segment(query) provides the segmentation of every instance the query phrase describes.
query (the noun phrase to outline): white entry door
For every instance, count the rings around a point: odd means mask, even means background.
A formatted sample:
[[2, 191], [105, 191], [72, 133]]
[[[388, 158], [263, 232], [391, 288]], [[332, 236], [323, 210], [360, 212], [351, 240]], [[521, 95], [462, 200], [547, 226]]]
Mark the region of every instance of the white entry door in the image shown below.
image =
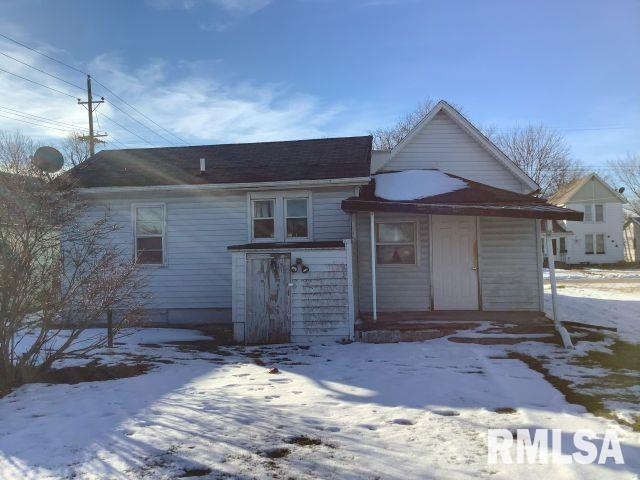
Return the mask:
[[463, 216], [432, 216], [432, 258], [434, 309], [439, 310], [479, 310], [478, 291], [478, 277], [476, 247], [477, 237], [476, 218]]

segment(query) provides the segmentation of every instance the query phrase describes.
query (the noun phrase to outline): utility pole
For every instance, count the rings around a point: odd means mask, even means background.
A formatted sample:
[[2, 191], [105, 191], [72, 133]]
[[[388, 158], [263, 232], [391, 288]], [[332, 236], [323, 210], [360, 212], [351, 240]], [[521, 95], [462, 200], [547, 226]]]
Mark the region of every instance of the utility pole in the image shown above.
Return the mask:
[[104, 96], [99, 100], [93, 101], [92, 92], [91, 75], [87, 75], [87, 101], [82, 101], [78, 100], [78, 104], [84, 105], [87, 109], [88, 113], [89, 127], [89, 135], [81, 137], [83, 139], [89, 142], [90, 157], [95, 154], [95, 148], [96, 138], [108, 136], [105, 134], [95, 134], [93, 126], [93, 113], [98, 106], [104, 102]]

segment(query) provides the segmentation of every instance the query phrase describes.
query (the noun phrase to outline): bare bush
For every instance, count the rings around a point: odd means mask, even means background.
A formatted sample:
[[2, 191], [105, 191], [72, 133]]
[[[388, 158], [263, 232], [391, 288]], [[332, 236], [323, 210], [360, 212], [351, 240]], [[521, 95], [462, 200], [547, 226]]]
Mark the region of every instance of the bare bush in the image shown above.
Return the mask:
[[114, 332], [136, 322], [142, 316], [145, 298], [143, 293], [144, 281], [130, 257], [126, 258], [121, 250], [109, 242], [115, 228], [106, 209], [98, 213], [81, 199], [73, 189], [59, 178], [54, 180], [31, 171], [31, 175], [0, 173], [0, 391], [4, 390], [39, 377], [57, 361], [77, 352], [87, 352], [105, 345], [107, 341], [107, 334], [89, 336], [85, 331], [103, 319], [108, 311], [115, 311]]
[[628, 208], [632, 211], [634, 215], [640, 216], [640, 155], [629, 155], [625, 158], [610, 162], [613, 174], [619, 183], [626, 188], [625, 195], [629, 202]]
[[404, 116], [392, 127], [378, 129], [370, 132], [373, 137], [373, 149], [380, 150], [390, 150], [403, 140], [433, 108], [437, 103], [433, 100], [429, 98], [419, 103], [414, 110]]

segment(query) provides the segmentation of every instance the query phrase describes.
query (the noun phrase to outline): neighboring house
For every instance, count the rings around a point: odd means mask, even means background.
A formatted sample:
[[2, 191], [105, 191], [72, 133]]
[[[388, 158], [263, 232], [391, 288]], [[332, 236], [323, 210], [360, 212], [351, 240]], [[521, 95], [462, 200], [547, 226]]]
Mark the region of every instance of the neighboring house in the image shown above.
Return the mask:
[[148, 273], [152, 319], [162, 323], [232, 322], [236, 341], [249, 343], [353, 340], [357, 320], [387, 315], [425, 315], [434, 310], [544, 311], [539, 219], [580, 220], [583, 214], [556, 206], [529, 194], [539, 187], [447, 102], [439, 102], [424, 120], [392, 151], [371, 151], [372, 137], [361, 137], [189, 147], [102, 151], [70, 172], [80, 191], [100, 211], [107, 210], [122, 227], [113, 236]]
[[[568, 254], [567, 246], [574, 235], [573, 232], [566, 230], [565, 226], [560, 221], [554, 220], [551, 227], [551, 246], [555, 261], [563, 264], [567, 264]], [[545, 221], [541, 221], [541, 230], [543, 233], [543, 240], [544, 240], [544, 233], [546, 230]], [[542, 241], [542, 249], [546, 259], [547, 255], [546, 248], [546, 243]]]
[[626, 202], [625, 198], [595, 173], [590, 173], [568, 184], [549, 199], [552, 204], [584, 212], [584, 219], [580, 221], [566, 220], [560, 223], [562, 228], [574, 234], [566, 239], [566, 264], [593, 264], [616, 263], [624, 261], [624, 252], [623, 229], [624, 217], [623, 206]]
[[626, 262], [640, 262], [640, 217], [628, 217], [624, 224], [624, 257]]

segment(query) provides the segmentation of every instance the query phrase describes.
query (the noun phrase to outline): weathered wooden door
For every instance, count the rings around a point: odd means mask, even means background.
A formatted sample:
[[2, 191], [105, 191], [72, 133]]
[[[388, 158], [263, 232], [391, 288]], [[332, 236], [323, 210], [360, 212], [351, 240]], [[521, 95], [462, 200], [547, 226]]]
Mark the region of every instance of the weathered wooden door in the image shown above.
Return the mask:
[[282, 343], [289, 342], [291, 333], [290, 282], [290, 254], [247, 254], [247, 293], [246, 306], [247, 310], [245, 328], [245, 341], [249, 344]]
[[439, 310], [477, 310], [479, 306], [477, 260], [477, 245], [476, 218], [464, 216], [432, 216], [432, 258], [434, 309]]

